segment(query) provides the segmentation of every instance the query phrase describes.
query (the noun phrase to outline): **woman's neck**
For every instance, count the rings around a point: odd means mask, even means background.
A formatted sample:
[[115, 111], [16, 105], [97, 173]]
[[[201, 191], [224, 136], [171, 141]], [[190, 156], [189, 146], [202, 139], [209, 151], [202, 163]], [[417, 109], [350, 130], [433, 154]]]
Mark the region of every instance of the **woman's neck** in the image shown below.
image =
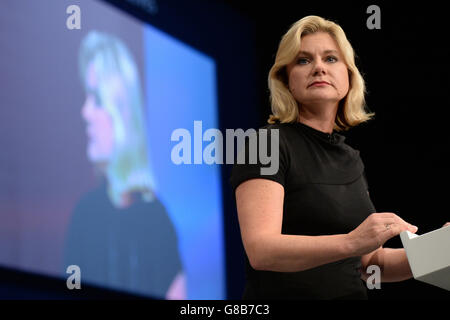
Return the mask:
[[[327, 133], [332, 133], [335, 125], [335, 121], [337, 112], [337, 104], [336, 107], [333, 106], [325, 108], [315, 108], [307, 107], [303, 106], [299, 108], [299, 115], [297, 121], [309, 126], [317, 130]], [[314, 112], [310, 111], [313, 110]]]

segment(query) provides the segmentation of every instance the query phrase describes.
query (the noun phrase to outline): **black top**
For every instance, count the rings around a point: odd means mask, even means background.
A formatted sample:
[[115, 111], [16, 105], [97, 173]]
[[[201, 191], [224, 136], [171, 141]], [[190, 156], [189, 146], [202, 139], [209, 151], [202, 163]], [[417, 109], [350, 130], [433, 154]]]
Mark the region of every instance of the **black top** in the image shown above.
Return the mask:
[[[345, 137], [335, 132], [328, 134], [301, 123], [279, 124], [265, 125], [262, 129], [268, 129], [267, 140], [270, 146], [272, 129], [279, 129], [279, 171], [273, 175], [261, 175], [261, 167], [267, 167], [271, 165], [252, 164], [248, 164], [249, 144], [246, 140], [246, 164], [234, 164], [230, 181], [234, 192], [240, 183], [253, 178], [265, 178], [280, 183], [284, 188], [284, 199], [282, 229], [282, 234], [317, 236], [350, 233], [372, 213], [376, 212], [367, 192], [367, 185], [364, 174], [364, 166], [358, 152], [344, 143]], [[247, 282], [244, 294], [244, 299], [262, 298], [267, 299], [337, 299], [341, 298], [368, 299], [365, 284], [360, 278], [361, 257], [353, 257], [300, 272], [274, 272], [253, 270], [246, 258], [246, 268]]]
[[179, 254], [176, 231], [162, 203], [156, 198], [151, 202], [144, 202], [139, 195], [128, 208], [120, 209], [113, 206], [107, 195], [106, 184], [102, 184], [96, 189], [84, 195], [75, 207], [68, 230], [64, 256], [64, 273], [67, 279], [65, 271], [68, 265], [79, 265], [81, 272], [81, 283], [97, 285], [158, 298], [165, 298], [168, 289], [178, 272], [182, 271], [182, 266]]

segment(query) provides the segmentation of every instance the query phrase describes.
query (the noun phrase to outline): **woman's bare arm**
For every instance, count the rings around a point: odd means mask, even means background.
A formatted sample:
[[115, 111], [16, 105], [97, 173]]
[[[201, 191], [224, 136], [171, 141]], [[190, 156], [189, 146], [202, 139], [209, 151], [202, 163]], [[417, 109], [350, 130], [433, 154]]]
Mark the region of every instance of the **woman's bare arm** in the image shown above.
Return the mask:
[[407, 280], [413, 277], [404, 248], [403, 249], [381, 248], [362, 257], [362, 269], [361, 275], [362, 279], [366, 281], [370, 274], [365, 273], [370, 265], [375, 265], [379, 267], [381, 272], [381, 282], [397, 282]]
[[352, 255], [346, 239], [346, 235], [316, 236], [282, 235], [281, 233], [283, 210], [284, 188], [279, 183], [265, 179], [252, 179], [241, 184], [236, 190], [236, 200], [241, 233], [245, 249], [251, 265], [254, 269], [284, 272], [300, 271], [346, 258]]
[[266, 179], [251, 179], [240, 184], [236, 190], [236, 201], [241, 234], [244, 246], [251, 265], [254, 269], [271, 271], [288, 272], [302, 271], [322, 265], [354, 256], [361, 256], [374, 251], [379, 248], [389, 239], [406, 230], [416, 232], [417, 228], [407, 223], [393, 213], [373, 213], [363, 223], [350, 233], [322, 236], [281, 235], [283, 211], [284, 191], [283, 186], [276, 182]]
[[[380, 248], [362, 257], [362, 277], [365, 281], [370, 275], [366, 273], [367, 267], [371, 265], [376, 265], [380, 267], [381, 273], [381, 282], [397, 282], [407, 280], [413, 277], [413, 275], [404, 249]], [[450, 226], [448, 221], [443, 227]]]

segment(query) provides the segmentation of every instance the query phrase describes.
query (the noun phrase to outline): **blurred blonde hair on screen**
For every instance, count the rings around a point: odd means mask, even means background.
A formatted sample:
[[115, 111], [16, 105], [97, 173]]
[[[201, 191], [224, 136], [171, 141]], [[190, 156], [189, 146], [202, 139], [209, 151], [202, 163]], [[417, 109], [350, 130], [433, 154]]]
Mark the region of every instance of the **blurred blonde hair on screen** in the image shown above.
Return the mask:
[[90, 63], [94, 64], [98, 79], [98, 87], [95, 93], [99, 100], [102, 107], [108, 112], [111, 117], [114, 129], [114, 148], [112, 156], [101, 169], [108, 181], [108, 194], [113, 204], [117, 206], [121, 204], [123, 195], [133, 192], [139, 192], [144, 200], [149, 201], [154, 200], [155, 181], [147, 151], [147, 145], [146, 130], [142, 91], [137, 66], [130, 52], [124, 43], [116, 37], [109, 34], [97, 31], [90, 31], [83, 40], [79, 52], [79, 71], [83, 83], [85, 83], [87, 70]]
[[288, 78], [286, 66], [292, 62], [298, 55], [300, 48], [302, 36], [319, 32], [325, 32], [331, 35], [337, 43], [349, 72], [349, 91], [346, 96], [340, 101], [335, 121], [334, 129], [338, 131], [347, 130], [352, 127], [367, 121], [373, 117], [375, 113], [370, 113], [366, 110], [365, 97], [366, 90], [364, 80], [355, 63], [355, 56], [354, 51], [343, 30], [339, 25], [331, 21], [318, 16], [307, 16], [293, 24], [289, 30], [285, 33], [280, 42], [274, 64], [269, 72], [268, 81], [272, 113], [268, 119], [268, 123], [272, 124], [276, 122], [287, 123], [292, 123], [298, 121], [299, 111], [299, 106], [297, 102], [291, 94], [288, 88]]

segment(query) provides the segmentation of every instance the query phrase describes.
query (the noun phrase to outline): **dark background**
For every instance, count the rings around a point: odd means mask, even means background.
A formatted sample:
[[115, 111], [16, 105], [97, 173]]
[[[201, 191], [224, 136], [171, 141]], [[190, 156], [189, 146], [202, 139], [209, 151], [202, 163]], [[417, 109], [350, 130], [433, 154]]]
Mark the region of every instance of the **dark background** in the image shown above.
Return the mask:
[[[365, 164], [371, 198], [378, 212], [394, 212], [405, 220], [419, 227], [418, 234], [426, 233], [440, 227], [450, 219], [447, 202], [448, 152], [449, 141], [447, 132], [449, 111], [449, 92], [450, 50], [447, 32], [448, 11], [438, 2], [415, 3], [405, 2], [361, 1], [321, 1], [315, 2], [301, 1], [283, 1], [256, 3], [227, 0], [230, 4], [254, 23], [258, 65], [258, 92], [261, 103], [259, 123], [264, 125], [270, 113], [269, 94], [267, 86], [267, 74], [274, 61], [275, 54], [281, 37], [294, 22], [307, 15], [318, 15], [336, 22], [343, 28], [357, 55], [357, 65], [365, 80], [368, 93], [366, 97], [368, 108], [376, 114], [374, 120], [346, 132], [347, 143], [359, 150]], [[413, 280], [398, 283], [382, 283], [382, 289], [369, 291], [369, 299], [450, 299], [447, 291]], [[369, 30], [366, 26], [367, 6], [377, 4], [381, 10], [381, 29]], [[400, 238], [396, 237], [386, 243], [385, 247], [402, 248]]]
[[[279, 41], [292, 24], [304, 16], [314, 14], [335, 21], [343, 28], [357, 55], [357, 65], [365, 79], [368, 92], [366, 98], [369, 109], [376, 113], [375, 119], [345, 133], [348, 144], [359, 150], [365, 164], [371, 197], [378, 212], [394, 212], [408, 222], [418, 226], [420, 234], [439, 228], [450, 219], [446, 204], [448, 167], [447, 148], [449, 144], [446, 132], [449, 110], [449, 87], [450, 52], [446, 23], [448, 19], [444, 4], [437, 2], [420, 3], [349, 1], [291, 2], [287, 1], [263, 2], [226, 0], [158, 1], [158, 14], [151, 14], [126, 1], [107, 1], [168, 32], [183, 39], [190, 38], [193, 46], [216, 58], [218, 70], [220, 130], [224, 133], [226, 128], [256, 128], [266, 124], [270, 111], [267, 75], [273, 62]], [[0, 296], [14, 298], [74, 298], [125, 297], [119, 293], [83, 289], [83, 296], [68, 292], [63, 281], [4, 270], [1, 281]], [[231, 165], [223, 165], [224, 217], [227, 269], [227, 291], [229, 299], [240, 299], [244, 284], [244, 258], [234, 200], [228, 182]], [[370, 299], [449, 299], [448, 291], [413, 280], [399, 283], [382, 283], [382, 289], [369, 291]], [[366, 26], [367, 6], [377, 4], [381, 9], [381, 30], [369, 30]], [[386, 247], [402, 247], [399, 236], [387, 242]], [[169, 13], [183, 28], [176, 28], [174, 22], [163, 20], [164, 13]], [[216, 15], [222, 9], [224, 14]]]

